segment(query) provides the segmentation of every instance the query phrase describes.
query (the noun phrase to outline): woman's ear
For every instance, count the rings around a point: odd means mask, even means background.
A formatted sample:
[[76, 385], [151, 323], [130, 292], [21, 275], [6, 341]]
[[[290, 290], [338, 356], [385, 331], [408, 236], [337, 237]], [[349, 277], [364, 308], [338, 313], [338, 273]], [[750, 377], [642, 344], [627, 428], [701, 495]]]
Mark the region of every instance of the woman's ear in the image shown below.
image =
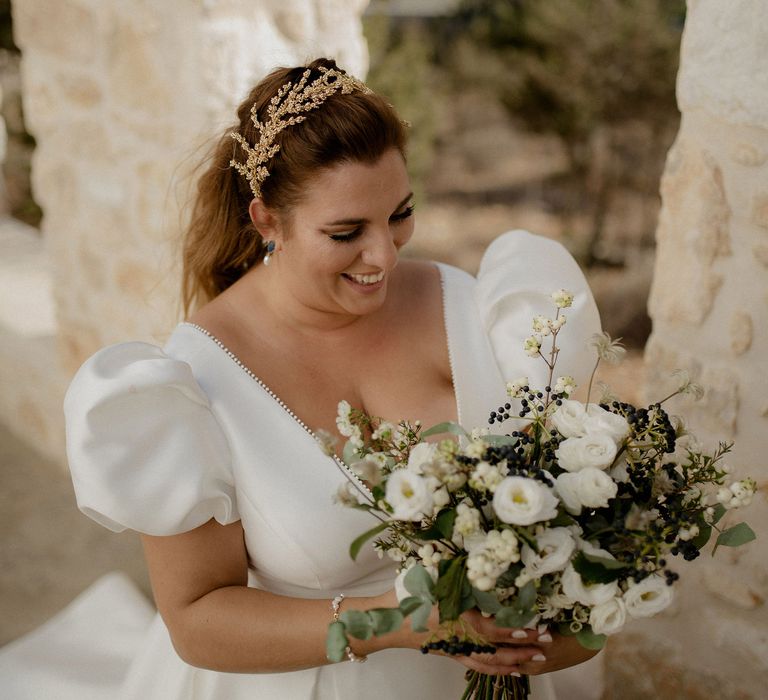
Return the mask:
[[277, 215], [268, 209], [260, 198], [254, 198], [249, 205], [249, 216], [254, 226], [265, 241], [278, 239], [280, 236], [280, 227]]

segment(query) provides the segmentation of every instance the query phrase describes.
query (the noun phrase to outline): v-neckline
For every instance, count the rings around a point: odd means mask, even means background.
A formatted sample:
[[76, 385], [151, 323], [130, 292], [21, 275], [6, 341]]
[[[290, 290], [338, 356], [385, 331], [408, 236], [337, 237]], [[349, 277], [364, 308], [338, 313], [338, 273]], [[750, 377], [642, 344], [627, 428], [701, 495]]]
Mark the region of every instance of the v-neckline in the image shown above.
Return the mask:
[[[258, 376], [232, 351], [215, 335], [205, 328], [197, 324], [187, 321], [182, 321], [177, 325], [192, 328], [209, 339], [252, 379], [278, 405], [312, 438], [319, 443], [319, 439], [316, 433]], [[456, 380], [455, 364], [448, 317], [446, 286], [447, 281], [444, 267], [442, 263], [434, 262], [440, 277], [443, 320], [454, 398], [457, 420], [460, 421], [461, 415]], [[330, 455], [337, 464], [361, 486], [368, 494], [372, 496], [370, 489], [342, 459], [335, 455]]]

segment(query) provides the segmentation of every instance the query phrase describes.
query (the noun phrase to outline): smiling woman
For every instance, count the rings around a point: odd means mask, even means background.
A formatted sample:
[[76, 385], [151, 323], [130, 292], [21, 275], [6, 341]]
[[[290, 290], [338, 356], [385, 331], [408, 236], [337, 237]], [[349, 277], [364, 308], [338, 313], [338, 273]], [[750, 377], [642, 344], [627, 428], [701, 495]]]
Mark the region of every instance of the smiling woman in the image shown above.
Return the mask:
[[[364, 512], [339, 507], [332, 498], [354, 473], [349, 465], [319, 449], [319, 429], [338, 435], [337, 406], [341, 400], [391, 422], [408, 415], [426, 425], [459, 420], [469, 427], [485, 423], [488, 409], [504, 398], [504, 375], [521, 376], [522, 344], [530, 314], [548, 309], [551, 280], [576, 292], [558, 365], [574, 377], [584, 377], [593, 363], [586, 339], [600, 327], [596, 309], [581, 272], [562, 246], [519, 230], [500, 238], [490, 249], [479, 281], [450, 266], [398, 258], [414, 231], [414, 212], [405, 156], [406, 129], [389, 103], [325, 58], [304, 67], [277, 69], [258, 84], [238, 110], [239, 122], [219, 139], [202, 174], [184, 246], [183, 300], [187, 314], [163, 348], [138, 341], [101, 349], [78, 370], [65, 399], [68, 455], [80, 510], [108, 528], [141, 532], [159, 615], [119, 692], [122, 700], [238, 700], [242, 698], [444, 700], [462, 696], [465, 669], [535, 675], [581, 662], [590, 655], [559, 635], [497, 628], [468, 613], [466, 621], [500, 644], [495, 654], [450, 657], [418, 653], [428, 634], [407, 629], [353, 642], [344, 664], [329, 664], [324, 650], [327, 625], [339, 612], [393, 606], [396, 564], [365, 549], [353, 562], [348, 547], [355, 534], [371, 527]], [[535, 677], [533, 700], [551, 698], [549, 680]], [[438, 615], [435, 609], [428, 624], [435, 629]]]

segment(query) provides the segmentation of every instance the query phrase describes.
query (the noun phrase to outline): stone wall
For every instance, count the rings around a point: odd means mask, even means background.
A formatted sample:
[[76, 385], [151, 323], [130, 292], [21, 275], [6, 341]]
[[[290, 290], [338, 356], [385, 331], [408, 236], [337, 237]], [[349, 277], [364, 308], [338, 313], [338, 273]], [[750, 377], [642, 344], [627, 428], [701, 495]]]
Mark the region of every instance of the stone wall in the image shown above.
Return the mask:
[[[298, 65], [318, 55], [331, 55], [354, 74], [365, 75], [368, 56], [360, 19], [367, 0], [21, 0], [12, 1], [15, 41], [21, 50], [24, 105], [27, 127], [37, 140], [32, 173], [35, 198], [44, 210], [42, 232], [48, 258], [56, 312], [55, 353], [47, 364], [66, 381], [87, 356], [104, 345], [128, 339], [163, 342], [179, 318], [178, 230], [187, 204], [188, 174], [208, 139], [233, 121], [234, 108], [254, 82], [278, 65]], [[18, 398], [1, 402], [1, 420], [59, 460], [63, 456], [60, 412], [43, 418], [52, 424], [43, 437], [18, 416]], [[13, 371], [18, 377], [24, 370], [23, 352]], [[61, 406], [60, 394], [53, 403]]]
[[687, 368], [706, 388], [705, 398], [697, 404], [676, 397], [670, 409], [690, 417], [690, 428], [710, 449], [719, 440], [735, 440], [737, 446], [728, 460], [736, 476], [753, 475], [761, 487], [750, 509], [728, 516], [732, 524], [744, 517], [758, 534], [758, 540], [740, 549], [721, 548], [713, 558], [707, 551], [693, 566], [679, 567], [683, 574], [673, 611], [612, 640], [606, 656], [607, 697], [627, 700], [652, 698], [764, 698], [768, 672], [768, 576], [766, 431], [768, 426], [768, 155], [768, 5], [762, 0], [689, 0], [678, 81], [678, 101], [683, 116], [679, 133], [668, 158], [661, 188], [663, 204], [657, 235], [657, 257], [649, 308], [654, 328], [644, 353], [648, 372], [646, 399], [662, 398], [674, 384], [668, 373], [675, 368]]

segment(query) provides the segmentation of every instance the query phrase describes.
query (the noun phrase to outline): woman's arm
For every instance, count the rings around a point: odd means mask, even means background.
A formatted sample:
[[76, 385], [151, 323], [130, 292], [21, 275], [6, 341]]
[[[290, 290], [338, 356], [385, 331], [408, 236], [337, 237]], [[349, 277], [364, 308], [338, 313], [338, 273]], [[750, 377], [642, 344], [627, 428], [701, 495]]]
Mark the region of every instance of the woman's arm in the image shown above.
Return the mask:
[[[219, 671], [252, 673], [290, 671], [326, 664], [325, 642], [328, 625], [333, 620], [330, 599], [311, 600], [281, 596], [247, 587], [247, 556], [240, 521], [224, 527], [213, 520], [187, 533], [161, 537], [141, 535], [157, 607], [169, 630], [174, 647], [181, 658], [191, 665]], [[350, 646], [357, 655], [364, 655], [386, 648], [417, 648], [428, 635], [413, 633], [407, 623], [401, 631], [365, 641], [353, 639]], [[345, 597], [342, 610], [397, 606], [395, 594], [391, 591], [381, 596], [366, 598]]]

